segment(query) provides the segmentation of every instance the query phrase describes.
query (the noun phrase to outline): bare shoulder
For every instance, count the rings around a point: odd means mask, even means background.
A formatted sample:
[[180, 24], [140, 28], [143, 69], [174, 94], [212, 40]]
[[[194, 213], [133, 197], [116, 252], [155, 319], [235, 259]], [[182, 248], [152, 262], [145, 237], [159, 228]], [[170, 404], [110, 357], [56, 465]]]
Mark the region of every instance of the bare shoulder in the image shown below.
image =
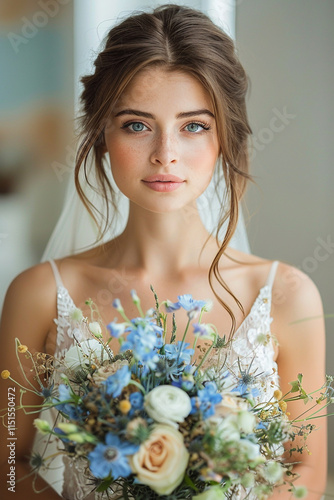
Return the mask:
[[20, 273], [11, 283], [8, 289], [7, 295], [25, 294], [29, 292], [34, 291], [33, 296], [40, 294], [44, 295], [48, 291], [55, 290], [55, 285], [56, 287], [54, 276], [49, 262], [45, 262], [27, 269]]
[[318, 340], [324, 341], [325, 333], [325, 329], [323, 305], [321, 295], [317, 286], [311, 278], [301, 270], [284, 262], [280, 262], [278, 266], [272, 292], [272, 306], [273, 328], [282, 347], [286, 344], [291, 347], [294, 338], [299, 338], [311, 345], [311, 341]]
[[45, 262], [37, 265], [26, 270], [21, 273], [13, 280], [8, 289], [5, 299], [3, 310], [3, 322], [7, 322], [9, 317], [13, 322], [13, 317], [17, 316], [24, 317], [28, 322], [30, 317], [37, 314], [41, 324], [47, 329], [50, 322], [50, 318], [54, 317], [56, 309], [56, 285], [53, 273], [49, 263]]
[[322, 301], [319, 289], [313, 280], [305, 273], [301, 270], [284, 262], [279, 262], [273, 288], [273, 306], [277, 308], [281, 314], [287, 317], [296, 318], [310, 312], [322, 310]]

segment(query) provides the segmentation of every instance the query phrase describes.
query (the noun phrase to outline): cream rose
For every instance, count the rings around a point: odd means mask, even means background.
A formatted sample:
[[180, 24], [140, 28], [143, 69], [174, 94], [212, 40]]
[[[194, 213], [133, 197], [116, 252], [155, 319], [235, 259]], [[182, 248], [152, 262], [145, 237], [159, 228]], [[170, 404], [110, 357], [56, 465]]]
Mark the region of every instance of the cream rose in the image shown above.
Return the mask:
[[137, 476], [138, 481], [148, 486], [153, 490], [160, 495], [169, 495], [175, 488], [181, 484], [188, 463], [189, 455], [184, 443], [182, 434], [177, 430], [170, 426], [158, 424], [154, 428], [149, 437], [140, 447], [138, 452], [128, 459], [132, 470]]
[[65, 355], [64, 361], [66, 366], [70, 368], [71, 370], [75, 370], [86, 365], [88, 363], [96, 363], [99, 367], [100, 363], [109, 359], [109, 355], [113, 354], [109, 348], [104, 348], [102, 344], [98, 341], [94, 339], [88, 339], [80, 342], [80, 348], [79, 345], [75, 345], [69, 348]]
[[157, 422], [170, 425], [176, 428], [178, 427], [177, 422], [183, 422], [184, 420], [189, 414], [191, 410], [191, 401], [187, 393], [181, 389], [174, 386], [162, 385], [155, 388], [146, 395], [144, 405], [147, 412], [150, 417]]

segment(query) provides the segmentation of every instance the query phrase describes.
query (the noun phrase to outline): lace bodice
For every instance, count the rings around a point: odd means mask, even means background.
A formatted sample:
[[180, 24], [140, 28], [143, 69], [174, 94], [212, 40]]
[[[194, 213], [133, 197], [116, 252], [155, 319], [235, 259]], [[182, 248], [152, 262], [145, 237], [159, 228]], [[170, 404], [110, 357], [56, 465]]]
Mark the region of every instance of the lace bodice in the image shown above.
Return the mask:
[[[255, 386], [258, 390], [258, 394], [255, 398], [256, 403], [269, 400], [272, 396], [279, 383], [276, 363], [274, 359], [273, 341], [270, 326], [272, 319], [270, 315], [272, 286], [279, 261], [274, 261], [271, 267], [269, 275], [265, 284], [260, 290], [250, 312], [236, 331], [228, 355], [228, 363], [236, 373], [240, 375], [240, 370], [247, 370], [251, 364], [251, 372], [255, 377]], [[56, 482], [47, 477], [42, 476], [58, 491], [62, 493], [63, 498], [70, 500], [96, 500], [101, 498], [100, 494], [92, 493], [92, 485], [87, 484], [87, 479], [85, 475], [85, 463], [74, 462], [64, 455], [63, 463], [59, 465], [56, 474]], [[74, 326], [69, 316], [75, 305], [68, 291], [64, 286], [54, 261], [50, 261], [57, 285], [57, 318], [54, 320], [57, 326], [57, 335], [55, 356], [60, 360], [67, 350], [74, 342], [74, 337], [80, 341], [81, 332]], [[253, 499], [252, 493], [240, 492], [233, 495], [234, 500], [245, 498]], [[210, 366], [219, 367], [218, 352], [209, 359]], [[56, 412], [50, 411], [50, 418], [55, 417]], [[119, 494], [109, 498], [119, 498]], [[45, 418], [45, 411], [42, 418]]]

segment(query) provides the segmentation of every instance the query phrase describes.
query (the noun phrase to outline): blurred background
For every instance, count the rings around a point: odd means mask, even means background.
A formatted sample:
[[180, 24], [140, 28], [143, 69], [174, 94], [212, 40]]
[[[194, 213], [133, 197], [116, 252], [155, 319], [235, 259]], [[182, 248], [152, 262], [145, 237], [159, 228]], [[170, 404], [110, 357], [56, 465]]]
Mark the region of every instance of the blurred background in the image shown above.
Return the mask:
[[[331, 190], [334, 186], [334, 140], [334, 104], [333, 100], [334, 72], [332, 57], [334, 50], [334, 0], [189, 0], [173, 2], [204, 10], [235, 39], [240, 58], [250, 78], [249, 111], [253, 133], [252, 172], [258, 185], [249, 187], [242, 206], [252, 253], [270, 259], [283, 260], [307, 273], [319, 288], [323, 301], [325, 314], [334, 313], [334, 197]], [[72, 172], [75, 149], [75, 117], [80, 90], [79, 77], [91, 71], [95, 54], [107, 30], [134, 10], [150, 8], [165, 2], [130, 0], [0, 0], [0, 308], [9, 283], [22, 270], [39, 262], [45, 246], [60, 213], [68, 179]], [[327, 339], [327, 373], [334, 375], [334, 318], [326, 318]], [[328, 494], [334, 492], [334, 420], [329, 418], [329, 477]]]

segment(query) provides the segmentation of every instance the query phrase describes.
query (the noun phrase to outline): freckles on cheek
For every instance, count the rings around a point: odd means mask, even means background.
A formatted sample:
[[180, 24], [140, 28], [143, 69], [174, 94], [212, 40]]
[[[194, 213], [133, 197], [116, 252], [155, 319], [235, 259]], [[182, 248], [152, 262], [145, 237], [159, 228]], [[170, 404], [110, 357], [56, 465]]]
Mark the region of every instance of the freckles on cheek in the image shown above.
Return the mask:
[[120, 146], [111, 148], [110, 153], [110, 163], [114, 174], [119, 175], [128, 171], [132, 171], [138, 162], [139, 154], [136, 149], [123, 145], [125, 146]]

